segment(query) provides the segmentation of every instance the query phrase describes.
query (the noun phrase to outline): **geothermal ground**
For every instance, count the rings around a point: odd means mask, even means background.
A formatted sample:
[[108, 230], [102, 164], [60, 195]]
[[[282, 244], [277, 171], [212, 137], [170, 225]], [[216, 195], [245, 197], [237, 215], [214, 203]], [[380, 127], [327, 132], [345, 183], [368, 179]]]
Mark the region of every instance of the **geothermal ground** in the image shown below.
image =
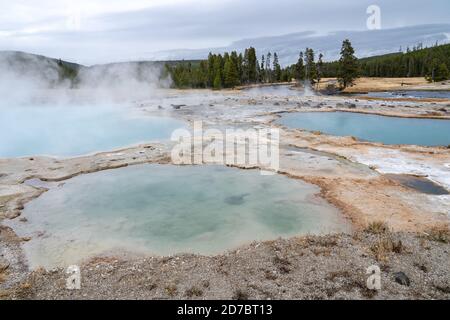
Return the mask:
[[[27, 223], [20, 215], [25, 204], [45, 192], [48, 184], [59, 183], [78, 175], [144, 163], [170, 164], [172, 143], [151, 143], [74, 158], [31, 157], [16, 159], [0, 159], [0, 251], [0, 299], [124, 299], [217, 298], [234, 299], [338, 299], [345, 298], [368, 299], [407, 299], [450, 298], [449, 230], [450, 196], [425, 194], [403, 185], [389, 174], [402, 174], [425, 177], [448, 191], [450, 187], [450, 149], [446, 147], [394, 146], [361, 141], [352, 137], [339, 137], [278, 126], [274, 122], [285, 112], [330, 112], [337, 111], [366, 113], [399, 117], [450, 119], [450, 101], [429, 99], [387, 101], [380, 99], [316, 96], [306, 97], [281, 94], [265, 94], [264, 90], [216, 92], [190, 90], [186, 91], [168, 91], [165, 98], [138, 102], [136, 106], [153, 116], [162, 115], [177, 118], [191, 124], [202, 119], [204, 127], [221, 129], [231, 127], [247, 128], [277, 126], [281, 128], [279, 173], [317, 185], [321, 188], [321, 196], [337, 207], [352, 225], [352, 234], [313, 236], [253, 243], [217, 256], [180, 255], [168, 257], [146, 257], [115, 253], [90, 259], [81, 266], [82, 289], [78, 291], [66, 290], [66, 269], [30, 270], [20, 245], [30, 238], [20, 238], [3, 222], [13, 219]], [[368, 291], [366, 269], [372, 265], [380, 266], [382, 273], [382, 291]], [[247, 166], [235, 165], [244, 170]]]

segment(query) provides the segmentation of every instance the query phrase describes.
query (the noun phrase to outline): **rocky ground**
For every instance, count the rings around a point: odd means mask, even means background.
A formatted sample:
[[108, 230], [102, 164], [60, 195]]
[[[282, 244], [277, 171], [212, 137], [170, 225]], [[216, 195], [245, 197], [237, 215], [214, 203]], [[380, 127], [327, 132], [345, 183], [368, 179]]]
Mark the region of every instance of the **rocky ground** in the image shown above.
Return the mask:
[[[0, 299], [81, 298], [196, 298], [243, 298], [337, 299], [341, 298], [382, 299], [389, 298], [408, 299], [449, 298], [449, 261], [448, 226], [450, 211], [450, 197], [426, 195], [401, 185], [387, 177], [384, 173], [400, 173], [424, 176], [448, 189], [450, 185], [450, 149], [444, 147], [392, 146], [358, 141], [351, 137], [334, 137], [315, 132], [280, 127], [281, 131], [280, 173], [321, 186], [321, 195], [340, 209], [353, 225], [355, 234], [299, 238], [258, 243], [215, 257], [184, 255], [174, 257], [134, 258], [121, 256], [110, 258], [96, 258], [82, 267], [82, 291], [69, 291], [65, 289], [66, 270], [29, 271], [20, 244], [31, 239], [18, 237], [13, 230], [1, 224], [3, 219], [19, 219], [20, 223], [28, 223], [19, 216], [24, 205], [46, 191], [45, 183], [58, 183], [77, 175], [142, 163], [170, 163], [170, 143], [146, 144], [82, 157], [63, 159], [36, 157], [17, 159], [0, 159]], [[262, 92], [214, 92], [193, 90], [189, 91], [170, 91], [164, 100], [139, 102], [138, 107], [149, 114], [172, 116], [192, 123], [201, 119], [207, 128], [239, 127], [246, 128], [270, 126], [284, 112], [321, 112], [342, 111], [380, 114], [394, 116], [450, 119], [450, 101], [378, 101], [339, 97], [301, 97], [266, 95]], [[367, 267], [378, 264], [382, 270], [382, 290], [378, 292], [369, 291], [365, 285]], [[372, 226], [380, 221], [388, 224], [392, 232], [381, 231]], [[38, 185], [29, 183], [30, 179], [38, 180]]]
[[[190, 255], [133, 259], [109, 258], [96, 258], [81, 267], [81, 290], [67, 290], [66, 285], [68, 275], [64, 269], [38, 270], [25, 276], [17, 285], [0, 291], [2, 299], [237, 299], [241, 300], [250, 299], [450, 299], [450, 274], [448, 234], [430, 233], [426, 234], [392, 233], [373, 226], [367, 230], [350, 235], [332, 235], [320, 237], [306, 237], [257, 243], [218, 256], [210, 257]], [[367, 286], [367, 268], [373, 265], [379, 266], [381, 270], [381, 290], [369, 290]], [[2, 272], [8, 273], [8, 268]]]

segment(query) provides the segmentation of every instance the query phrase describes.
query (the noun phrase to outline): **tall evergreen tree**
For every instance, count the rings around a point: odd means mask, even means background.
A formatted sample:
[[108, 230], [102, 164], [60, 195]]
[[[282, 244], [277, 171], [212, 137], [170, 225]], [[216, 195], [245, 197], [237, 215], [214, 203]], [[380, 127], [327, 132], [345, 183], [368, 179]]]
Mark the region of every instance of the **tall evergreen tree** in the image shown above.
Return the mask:
[[243, 74], [243, 57], [242, 53], [239, 53], [237, 63], [238, 74], [239, 80], [240, 83], [244, 83]]
[[250, 68], [249, 53], [249, 49], [246, 49], [244, 53], [243, 59], [242, 70], [242, 82], [246, 84], [250, 82]]
[[248, 74], [249, 82], [252, 83], [256, 83], [258, 78], [257, 67], [258, 67], [258, 63], [255, 48], [251, 47], [248, 50]]
[[224, 68], [224, 83], [225, 87], [230, 88], [231, 88], [235, 87], [238, 83], [238, 77], [237, 66], [236, 64], [231, 57], [228, 57], [228, 58], [225, 63]]
[[281, 81], [281, 65], [280, 67], [278, 56], [276, 52], [274, 54], [273, 68], [274, 72], [274, 81], [277, 82]]
[[214, 55], [210, 52], [208, 56], [208, 86], [211, 87], [213, 86], [215, 76], [214, 65], [215, 59]]
[[271, 59], [272, 55], [271, 52], [268, 52], [266, 60], [266, 69], [265, 67], [266, 75], [266, 82], [272, 82], [272, 78], [271, 73], [272, 73], [271, 66]]
[[265, 57], [263, 53], [261, 60], [260, 77], [260, 82], [266, 82], [266, 78], [265, 65]]
[[219, 54], [220, 55], [215, 55], [214, 64], [214, 75], [213, 88], [217, 90], [221, 89], [222, 88], [223, 78], [223, 72], [222, 65], [223, 59], [221, 55]]
[[359, 68], [358, 64], [358, 60], [354, 54], [355, 52], [352, 46], [350, 41], [347, 39], [343, 41], [341, 52], [341, 57], [339, 61], [338, 79], [340, 86], [344, 89], [348, 87], [353, 85], [355, 80], [358, 76], [358, 72]]
[[222, 64], [223, 62], [222, 68], [224, 68], [225, 64], [227, 61], [228, 60], [230, 59], [230, 54], [227, 52], [225, 52], [223, 56], [223, 59]]
[[448, 80], [450, 77], [450, 73], [448, 68], [446, 64], [445, 63], [441, 63], [438, 69], [438, 76], [436, 80], [437, 81], [441, 81]]
[[414, 68], [414, 58], [410, 57], [412, 58], [408, 59], [408, 70], [407, 77], [410, 77], [415, 73]]
[[239, 85], [240, 83], [240, 73], [239, 69], [240, 69], [239, 63], [239, 59], [238, 55], [236, 51], [233, 51], [230, 56], [232, 65], [233, 73], [235, 70], [235, 81], [234, 79], [235, 85]]
[[222, 81], [220, 76], [221, 75], [217, 73], [214, 80], [213, 89], [216, 90], [220, 90], [222, 87]]
[[303, 52], [300, 52], [298, 61], [297, 62], [295, 66], [295, 79], [299, 82], [304, 79], [305, 74], [304, 65], [304, 57]]
[[320, 83], [322, 77], [323, 61], [323, 54], [321, 53], [320, 52], [316, 66], [316, 75], [317, 83]]
[[193, 86], [196, 87], [207, 88], [208, 86], [208, 62], [206, 61], [201, 61], [199, 66], [198, 73], [198, 80], [197, 85]]
[[312, 85], [313, 84], [315, 83], [316, 75], [317, 75], [315, 61], [314, 50], [309, 48], [306, 48], [305, 53], [304, 60], [305, 58], [305, 79], [310, 81]]

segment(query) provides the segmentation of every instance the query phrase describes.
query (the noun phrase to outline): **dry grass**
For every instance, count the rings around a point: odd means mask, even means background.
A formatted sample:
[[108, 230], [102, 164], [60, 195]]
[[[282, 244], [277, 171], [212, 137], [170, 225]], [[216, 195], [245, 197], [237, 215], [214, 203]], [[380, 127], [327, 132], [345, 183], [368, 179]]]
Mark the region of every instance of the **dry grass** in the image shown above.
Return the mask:
[[[385, 91], [406, 89], [410, 89], [416, 87], [434, 87], [433, 84], [429, 84], [424, 77], [408, 78], [375, 78], [361, 77], [356, 80], [354, 86], [346, 89], [345, 92], [353, 93], [356, 92], [379, 91]], [[336, 83], [336, 79], [332, 78], [325, 78], [321, 80], [320, 89], [324, 89], [328, 86]]]
[[430, 240], [443, 243], [449, 243], [450, 241], [450, 230], [449, 226], [444, 224], [445, 225], [437, 225], [432, 227], [426, 232], [425, 233], [427, 238]]
[[374, 222], [370, 222], [365, 229], [365, 231], [374, 234], [384, 234], [389, 232], [389, 228], [387, 223], [382, 221], [372, 221]]
[[402, 253], [404, 249], [403, 244], [401, 240], [395, 241], [390, 234], [386, 234], [379, 237], [377, 241], [370, 247], [371, 251], [374, 253], [376, 260], [382, 262], [386, 262], [389, 260], [389, 256], [393, 253], [400, 254]]
[[404, 250], [403, 244], [401, 240], [394, 240], [387, 223], [382, 221], [374, 221], [369, 223], [365, 230], [367, 232], [378, 235], [378, 239], [370, 248], [374, 255], [377, 261], [384, 262], [388, 261], [389, 257], [392, 253], [401, 254]]

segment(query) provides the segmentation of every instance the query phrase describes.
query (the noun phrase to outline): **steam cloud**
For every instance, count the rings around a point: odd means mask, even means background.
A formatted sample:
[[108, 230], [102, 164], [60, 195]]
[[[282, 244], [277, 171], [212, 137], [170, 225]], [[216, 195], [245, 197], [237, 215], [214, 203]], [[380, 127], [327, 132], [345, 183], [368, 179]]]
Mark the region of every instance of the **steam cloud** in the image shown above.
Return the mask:
[[[0, 107], [8, 106], [27, 105], [39, 103], [63, 104], [78, 103], [123, 103], [152, 97], [157, 93], [158, 89], [170, 87], [171, 83], [170, 76], [163, 77], [163, 65], [149, 62], [134, 62], [103, 65], [89, 67], [79, 66], [40, 56], [16, 52], [0, 52]], [[74, 74], [73, 70], [78, 70]]]

